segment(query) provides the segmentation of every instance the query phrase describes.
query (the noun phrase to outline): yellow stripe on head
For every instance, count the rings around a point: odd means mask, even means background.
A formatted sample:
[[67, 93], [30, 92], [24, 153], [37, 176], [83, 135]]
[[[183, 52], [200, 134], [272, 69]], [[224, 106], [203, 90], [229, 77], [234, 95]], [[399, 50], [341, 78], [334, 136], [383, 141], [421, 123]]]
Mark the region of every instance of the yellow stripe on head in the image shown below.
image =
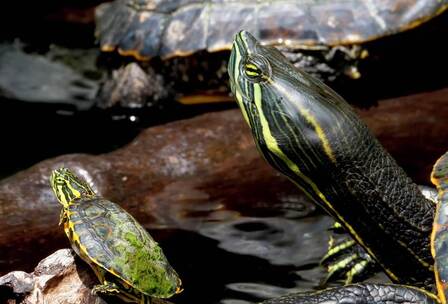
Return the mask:
[[73, 201], [80, 198], [85, 197], [91, 197], [95, 196], [95, 194], [91, 187], [82, 179], [73, 174], [71, 171], [65, 168], [59, 168], [61, 169], [54, 170], [50, 178], [50, 183], [53, 191], [59, 202], [66, 208]]

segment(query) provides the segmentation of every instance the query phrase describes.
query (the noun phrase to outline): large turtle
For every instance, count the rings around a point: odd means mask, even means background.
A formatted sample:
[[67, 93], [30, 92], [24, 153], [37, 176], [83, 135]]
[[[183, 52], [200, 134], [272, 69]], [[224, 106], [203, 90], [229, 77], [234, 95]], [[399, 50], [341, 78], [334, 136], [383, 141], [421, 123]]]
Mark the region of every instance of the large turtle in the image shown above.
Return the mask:
[[78, 255], [92, 267], [101, 284], [94, 287], [93, 292], [115, 294], [127, 301], [142, 303], [151, 303], [151, 297], [160, 298], [167, 298], [181, 291], [181, 281], [178, 275], [168, 262], [162, 250], [145, 229], [128, 213], [116, 204], [96, 195], [90, 186], [83, 180], [65, 168], [61, 168], [52, 172], [50, 183], [56, 197], [63, 207], [61, 214], [60, 223], [64, 224], [64, 230], [73, 248]]
[[[356, 79], [361, 75], [356, 68], [357, 60], [366, 56], [366, 52], [357, 47], [346, 47], [360, 44], [415, 27], [444, 11], [448, 6], [448, 0], [373, 0], [363, 1], [327, 0], [293, 1], [289, 0], [261, 1], [223, 0], [219, 1], [179, 0], [172, 1], [150, 0], [116, 0], [111, 3], [101, 4], [96, 11], [96, 33], [102, 51], [117, 51], [123, 55], [131, 55], [139, 59], [147, 59], [157, 56], [164, 58], [190, 55], [201, 50], [212, 52], [230, 49], [234, 33], [243, 28], [248, 29], [265, 44], [281, 46], [283, 51], [301, 67], [323, 77], [335, 78], [338, 73], [344, 73]], [[338, 50], [342, 50], [342, 56], [336, 56], [338, 60], [333, 60]]]
[[448, 217], [448, 152], [435, 163], [431, 176], [431, 180], [438, 187], [438, 203], [436, 215], [434, 220], [431, 241], [431, 249], [435, 262], [434, 267], [437, 295], [430, 293], [425, 290], [416, 288], [411, 286], [382, 284], [356, 284], [324, 290], [317, 292], [304, 292], [264, 301], [263, 304], [322, 304], [335, 303], [378, 304], [392, 304], [405, 303], [410, 304], [414, 303], [423, 304], [447, 304], [448, 289], [446, 283], [448, 279], [447, 266], [448, 261], [447, 257]]
[[250, 31], [266, 44], [282, 45], [293, 48], [307, 48], [358, 44], [384, 36], [415, 27], [446, 9], [448, 0], [369, 0], [363, 1], [329, 0], [293, 1], [289, 0], [261, 1], [223, 0], [219, 1], [179, 0], [172, 1], [160, 0], [116, 0], [111, 3], [102, 4], [96, 11], [97, 17], [97, 33], [102, 51], [112, 51], [117, 49], [122, 55], [132, 55], [138, 58], [145, 59], [157, 56], [167, 57], [188, 55], [205, 48], [210, 52], [230, 49], [234, 33], [243, 28]]
[[[230, 49], [234, 32], [244, 28], [249, 30], [265, 44], [276, 45], [297, 66], [326, 82], [331, 82], [342, 89], [346, 88], [349, 79], [359, 79], [362, 73], [367, 73], [379, 66], [371, 64], [379, 54], [374, 53], [360, 71], [358, 67], [373, 46], [365, 43], [370, 41], [413, 28], [438, 15], [448, 7], [448, 0], [295, 0], [279, 0], [275, 1], [261, 0], [116, 0], [100, 5], [96, 10], [96, 35], [102, 51], [108, 52], [117, 50], [121, 55], [130, 55], [139, 59], [158, 58], [140, 64], [149, 70], [153, 69], [162, 76], [170, 96], [185, 104], [204, 103], [216, 101], [229, 100], [225, 68], [228, 56], [225, 51]], [[374, 98], [358, 100], [363, 106], [369, 105]], [[358, 95], [357, 90], [347, 90], [347, 95]]]
[[[331, 89], [318, 80], [296, 68], [275, 48], [261, 45], [249, 32], [243, 31], [236, 35], [228, 67], [232, 91], [252, 132], [259, 151], [273, 167], [288, 177], [312, 199], [338, 221], [351, 235], [379, 264], [393, 282], [430, 288], [434, 282], [433, 269], [434, 262], [430, 248], [430, 238], [432, 230], [437, 275], [441, 278], [436, 281], [441, 294], [446, 288], [444, 281], [448, 279], [446, 272], [446, 231], [447, 205], [446, 185], [448, 166], [448, 153], [437, 163], [433, 180], [439, 187], [439, 198], [443, 204], [439, 204], [438, 218], [433, 226], [435, 208], [374, 137], [348, 104]], [[381, 285], [355, 285], [349, 287], [321, 292], [309, 298], [288, 298], [277, 303], [401, 303], [433, 303], [435, 298], [423, 290], [412, 287]], [[444, 296], [440, 296], [440, 301], [444, 303]]]

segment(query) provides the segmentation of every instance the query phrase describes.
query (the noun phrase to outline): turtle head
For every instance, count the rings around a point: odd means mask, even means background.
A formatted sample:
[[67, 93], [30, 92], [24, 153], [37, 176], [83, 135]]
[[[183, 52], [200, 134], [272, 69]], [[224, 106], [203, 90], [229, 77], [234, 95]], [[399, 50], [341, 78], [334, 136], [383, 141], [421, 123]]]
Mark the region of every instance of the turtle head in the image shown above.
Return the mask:
[[258, 87], [264, 83], [268, 82], [272, 75], [272, 68], [268, 58], [261, 52], [263, 48], [255, 38], [249, 33], [245, 31], [240, 31], [235, 37], [228, 65], [228, 70], [230, 81], [231, 90], [234, 95], [236, 100], [243, 112], [243, 116], [250, 126], [250, 116], [253, 111], [245, 111], [251, 107], [253, 103], [254, 85]]
[[[232, 92], [253, 135], [254, 140], [260, 152], [272, 166], [291, 179], [303, 189], [320, 199], [315, 181], [324, 180], [323, 175], [330, 177], [331, 169], [336, 164], [338, 157], [357, 157], [355, 149], [351, 149], [346, 143], [362, 144], [371, 140], [366, 138], [367, 130], [351, 108], [340, 96], [319, 80], [298, 69], [275, 47], [262, 45], [249, 32], [241, 31], [235, 36], [229, 61], [228, 70]], [[350, 136], [350, 141], [346, 140]]]
[[50, 183], [54, 193], [60, 203], [65, 207], [72, 201], [76, 199], [95, 196], [95, 194], [91, 187], [82, 179], [73, 174], [69, 169], [65, 168], [59, 168], [61, 169], [54, 170], [50, 178]]

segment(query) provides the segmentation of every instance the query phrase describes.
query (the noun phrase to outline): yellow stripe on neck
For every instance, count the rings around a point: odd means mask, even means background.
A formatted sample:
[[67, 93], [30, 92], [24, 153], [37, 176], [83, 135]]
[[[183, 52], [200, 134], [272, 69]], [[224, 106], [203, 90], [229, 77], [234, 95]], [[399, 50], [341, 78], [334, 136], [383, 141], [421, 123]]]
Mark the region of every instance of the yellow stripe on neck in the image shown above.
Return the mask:
[[[336, 159], [328, 139], [323, 129], [316, 119], [309, 110], [303, 107], [298, 106], [294, 103], [293, 103], [297, 108], [300, 113], [306, 120], [306, 121], [312, 125], [314, 129], [316, 134], [321, 142], [323, 150], [330, 160], [334, 163], [336, 163]], [[289, 92], [282, 87], [278, 85], [270, 79], [268, 79], [270, 84], [272, 85], [285, 96], [290, 100], [293, 100], [293, 97], [289, 93]]]
[[[374, 253], [365, 244], [361, 238], [356, 232], [351, 225], [347, 223], [339, 213], [335, 210], [331, 204], [313, 181], [300, 170], [298, 166], [285, 155], [278, 145], [276, 139], [271, 135], [269, 124], [264, 114], [261, 110], [262, 106], [261, 89], [259, 84], [254, 84], [254, 99], [260, 120], [260, 122], [262, 129], [262, 134], [268, 148], [272, 152], [284, 162], [287, 167], [291, 170], [302, 180], [309, 185], [316, 195], [324, 202], [328, 209], [332, 211], [337, 218], [357, 241], [357, 242], [361, 244], [372, 257], [375, 257]], [[398, 277], [383, 265], [381, 265], [384, 270], [392, 280], [398, 281]], [[291, 179], [304, 193], [314, 200], [313, 196], [308, 191], [295, 181]]]

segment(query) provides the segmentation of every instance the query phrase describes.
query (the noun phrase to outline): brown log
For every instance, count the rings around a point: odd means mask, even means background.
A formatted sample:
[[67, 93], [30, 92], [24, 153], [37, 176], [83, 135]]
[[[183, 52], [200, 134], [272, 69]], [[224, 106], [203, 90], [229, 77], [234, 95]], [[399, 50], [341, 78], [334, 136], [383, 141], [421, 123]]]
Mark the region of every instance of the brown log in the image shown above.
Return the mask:
[[[40, 259], [56, 249], [69, 245], [58, 224], [60, 208], [51, 191], [48, 180], [52, 170], [61, 166], [69, 167], [92, 183], [97, 192], [107, 198], [122, 205], [129, 211], [147, 228], [175, 228], [194, 229], [194, 222], [184, 220], [189, 214], [236, 208], [246, 204], [253, 206], [262, 202], [280, 203], [285, 195], [299, 195], [296, 188], [267, 165], [258, 154], [249, 131], [237, 109], [223, 112], [206, 114], [195, 118], [150, 128], [144, 131], [130, 144], [113, 152], [97, 156], [78, 154], [62, 156], [42, 162], [0, 182], [0, 272], [16, 269], [28, 270]], [[448, 134], [445, 130], [448, 113], [448, 89], [382, 101], [376, 108], [359, 111], [361, 116], [386, 147], [420, 183], [428, 183], [429, 172], [433, 161], [447, 149]]]

